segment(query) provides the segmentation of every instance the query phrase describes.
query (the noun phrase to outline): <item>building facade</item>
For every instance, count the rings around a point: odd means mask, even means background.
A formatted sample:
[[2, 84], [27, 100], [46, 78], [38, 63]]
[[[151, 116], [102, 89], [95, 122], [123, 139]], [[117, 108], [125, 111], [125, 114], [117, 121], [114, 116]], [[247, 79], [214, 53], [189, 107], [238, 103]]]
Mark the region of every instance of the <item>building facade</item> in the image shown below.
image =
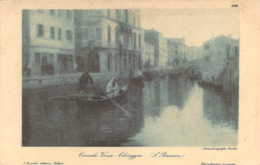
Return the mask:
[[154, 66], [158, 66], [159, 64], [159, 49], [160, 51], [159, 46], [159, 39], [161, 35], [161, 33], [157, 31], [153, 30], [145, 30], [145, 40], [144, 38], [145, 42], [146, 42], [150, 44], [154, 47]]
[[[227, 36], [219, 36], [207, 41], [203, 44], [203, 50], [202, 55], [204, 60], [206, 64], [203, 65], [204, 69], [203, 70], [202, 78], [206, 80], [216, 81], [220, 82], [221, 81], [226, 81], [228, 82], [233, 81], [234, 86], [238, 86], [239, 70], [239, 40], [237, 40]], [[223, 78], [223, 74], [224, 75], [228, 76], [225, 78]], [[225, 80], [220, 80], [219, 77], [221, 77]], [[223, 83], [226, 84], [230, 84], [228, 83]]]
[[189, 61], [197, 59], [202, 57], [202, 47], [200, 46], [186, 46], [186, 53], [185, 51], [187, 61]]
[[83, 71], [87, 70], [91, 72], [114, 72], [134, 70], [140, 69], [142, 65], [143, 43], [144, 38], [143, 31], [140, 24], [140, 14], [139, 10], [75, 10], [75, 22], [76, 40], [75, 44], [76, 46], [76, 50], [77, 62], [78, 70]]
[[186, 60], [186, 49], [185, 40], [182, 38], [169, 38], [168, 37], [167, 42], [168, 48], [167, 46], [168, 54], [168, 64], [174, 66], [175, 66], [182, 63]]
[[167, 42], [166, 40], [161, 33], [155, 30], [145, 30], [145, 42], [146, 42], [150, 44], [154, 47], [154, 66], [164, 65], [166, 63], [168, 54], [167, 49]]
[[69, 10], [24, 10], [22, 18], [22, 52], [23, 58], [22, 62], [23, 68], [23, 76], [39, 76], [60, 74], [64, 74], [68, 73], [73, 72], [74, 68], [75, 60], [75, 51], [74, 32], [74, 15], [73, 11]]
[[204, 58], [205, 58], [207, 62], [213, 62], [219, 64], [215, 66], [212, 66], [212, 68], [216, 67], [216, 71], [220, 70], [226, 66], [231, 60], [232, 59], [238, 59], [239, 55], [239, 40], [236, 40], [231, 38], [227, 36], [219, 36], [215, 38], [207, 41], [203, 44], [203, 50], [202, 54]]
[[167, 64], [168, 58], [168, 46], [167, 39], [161, 36], [159, 39], [159, 54], [160, 56], [159, 65], [163, 66]]
[[143, 62], [145, 67], [151, 67], [155, 65], [155, 49], [153, 45], [147, 42], [144, 42], [144, 55]]

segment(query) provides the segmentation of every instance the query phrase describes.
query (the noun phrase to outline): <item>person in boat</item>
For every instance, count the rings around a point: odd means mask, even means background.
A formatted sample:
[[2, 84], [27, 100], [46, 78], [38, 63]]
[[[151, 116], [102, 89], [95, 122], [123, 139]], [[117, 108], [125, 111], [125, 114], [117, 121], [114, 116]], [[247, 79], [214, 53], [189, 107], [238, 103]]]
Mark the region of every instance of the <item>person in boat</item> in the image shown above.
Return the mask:
[[88, 72], [84, 72], [86, 73], [83, 73], [79, 79], [79, 87], [80, 93], [82, 93], [87, 92], [89, 88], [93, 88], [94, 84], [94, 82], [92, 78]]
[[136, 75], [136, 77], [141, 78], [143, 78], [143, 73], [139, 70], [137, 70]]
[[136, 71], [134, 79], [133, 77], [131, 81], [133, 85], [138, 86], [142, 88], [144, 87], [144, 78], [143, 73], [139, 70], [137, 71]]
[[109, 97], [114, 97], [120, 94], [120, 89], [118, 84], [119, 80], [118, 77], [114, 76], [115, 77], [112, 77], [110, 81], [107, 83], [106, 90], [106, 95]]

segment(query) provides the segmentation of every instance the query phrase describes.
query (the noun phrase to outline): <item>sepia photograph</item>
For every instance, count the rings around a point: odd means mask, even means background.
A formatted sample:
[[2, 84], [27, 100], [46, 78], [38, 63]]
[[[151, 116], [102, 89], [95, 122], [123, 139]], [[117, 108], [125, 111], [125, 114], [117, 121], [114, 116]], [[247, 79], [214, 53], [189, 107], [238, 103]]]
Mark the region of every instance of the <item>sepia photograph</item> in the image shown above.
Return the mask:
[[143, 8], [109, 9], [22, 9], [22, 16], [22, 102], [22, 146], [27, 147], [49, 146], [106, 147], [140, 147], [167, 146], [171, 147], [233, 146], [238, 146], [239, 118], [239, 81], [240, 25], [239, 8], [199, 8], [147, 9]]

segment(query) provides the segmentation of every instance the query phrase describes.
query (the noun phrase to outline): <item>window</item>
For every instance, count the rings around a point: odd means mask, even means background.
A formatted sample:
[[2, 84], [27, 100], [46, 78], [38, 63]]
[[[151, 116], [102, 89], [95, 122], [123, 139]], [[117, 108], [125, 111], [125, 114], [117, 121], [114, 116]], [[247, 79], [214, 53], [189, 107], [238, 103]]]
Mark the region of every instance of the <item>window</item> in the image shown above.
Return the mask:
[[73, 33], [69, 30], [66, 31], [66, 36], [67, 40], [71, 41], [73, 37], [72, 34]]
[[68, 55], [68, 61], [71, 63], [73, 63], [73, 56], [72, 55]]
[[88, 28], [83, 28], [82, 31], [82, 38], [86, 40], [89, 38], [88, 33]]
[[38, 24], [37, 27], [37, 37], [43, 37], [44, 35], [44, 26], [42, 24]]
[[97, 40], [101, 40], [102, 39], [101, 28], [96, 28], [96, 38]]
[[55, 10], [51, 9], [49, 12], [50, 12], [50, 15], [55, 15]]
[[89, 10], [88, 11], [88, 15], [93, 15], [94, 11], [91, 9]]
[[230, 55], [230, 49], [231, 49], [230, 45], [227, 45], [226, 48], [226, 55], [228, 59]]
[[49, 54], [47, 60], [48, 58], [48, 64], [54, 64], [54, 54]]
[[207, 50], [210, 48], [209, 45], [205, 44], [207, 45], [204, 45], [204, 49]]
[[121, 20], [121, 11], [120, 10], [116, 10], [116, 18], [117, 20]]
[[44, 65], [48, 64], [48, 62], [46, 54], [42, 56], [41, 64]]
[[50, 37], [51, 39], [55, 39], [55, 28], [54, 27], [50, 27]]
[[117, 43], [120, 43], [120, 31], [118, 26], [116, 29], [115, 38]]
[[140, 27], [140, 19], [137, 15], [137, 26]]
[[235, 55], [239, 55], [239, 49], [236, 45], [235, 48]]
[[139, 47], [140, 49], [142, 45], [141, 44], [141, 35], [140, 33], [138, 38], [139, 42]]
[[108, 68], [108, 71], [111, 71], [111, 54], [108, 54], [107, 64]]
[[71, 17], [71, 15], [72, 15], [70, 10], [67, 10], [66, 13], [68, 19], [72, 18]]
[[89, 28], [88, 35], [89, 38], [86, 39], [95, 40], [95, 28]]
[[111, 13], [110, 10], [107, 10], [107, 16], [110, 17], [111, 17]]
[[93, 10], [93, 15], [99, 16], [102, 15], [102, 11], [99, 9], [95, 10], [97, 9]]
[[206, 56], [205, 60], [206, 58], [206, 61], [210, 61], [210, 56]]
[[126, 8], [125, 13], [125, 23], [128, 23], [128, 10]]
[[116, 54], [115, 57], [114, 61], [115, 59], [115, 71], [119, 71], [119, 65], [120, 61], [119, 58], [119, 54]]
[[124, 68], [127, 69], [127, 60], [126, 53], [124, 57], [123, 56], [124, 60]]
[[62, 17], [63, 15], [63, 10], [61, 10], [57, 11], [57, 13], [58, 17]]
[[58, 40], [61, 40], [62, 38], [62, 31], [60, 27], [58, 30]]
[[35, 53], [34, 56], [35, 62], [36, 64], [40, 64], [41, 62], [40, 58], [41, 60], [41, 54], [39, 53]]
[[39, 10], [41, 9], [37, 10], [37, 12], [42, 13], [43, 13], [44, 10]]
[[134, 48], [136, 48], [136, 34], [135, 32], [133, 36], [134, 44]]
[[108, 27], [107, 31], [108, 29], [107, 34], [108, 41], [110, 44], [111, 40], [111, 27], [109, 25]]

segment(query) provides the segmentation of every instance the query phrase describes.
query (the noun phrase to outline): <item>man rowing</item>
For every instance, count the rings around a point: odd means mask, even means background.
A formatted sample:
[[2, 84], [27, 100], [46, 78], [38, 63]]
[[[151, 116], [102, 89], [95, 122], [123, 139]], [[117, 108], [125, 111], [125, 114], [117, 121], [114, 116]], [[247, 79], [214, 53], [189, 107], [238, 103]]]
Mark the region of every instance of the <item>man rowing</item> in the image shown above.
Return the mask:
[[91, 90], [89, 89], [93, 89], [94, 85], [94, 82], [92, 78], [88, 72], [84, 72], [86, 73], [83, 73], [79, 79], [79, 89], [81, 94], [86, 93], [87, 93]]

